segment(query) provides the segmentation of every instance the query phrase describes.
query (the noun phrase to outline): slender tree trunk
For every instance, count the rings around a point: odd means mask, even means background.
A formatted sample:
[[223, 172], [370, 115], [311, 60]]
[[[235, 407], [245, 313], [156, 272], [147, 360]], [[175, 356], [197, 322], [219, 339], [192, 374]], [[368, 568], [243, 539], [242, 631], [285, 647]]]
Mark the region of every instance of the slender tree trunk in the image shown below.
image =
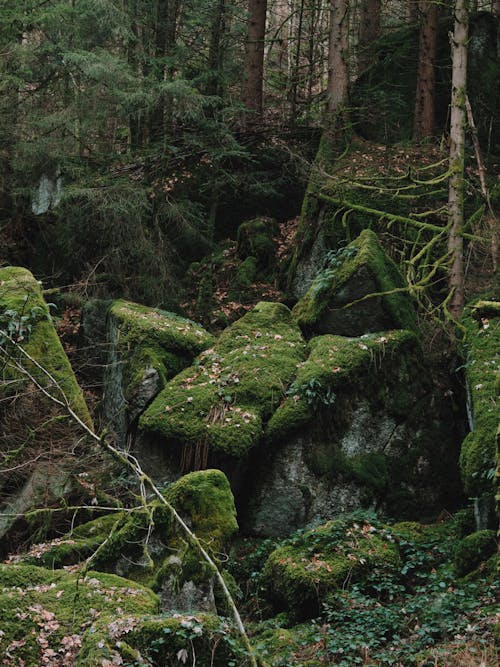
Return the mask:
[[224, 44], [223, 44], [225, 32], [226, 6], [226, 0], [217, 0], [216, 10], [212, 21], [208, 60], [209, 70], [209, 80], [207, 84], [207, 93], [210, 95], [222, 95], [223, 89], [222, 74], [224, 59]]
[[[167, 59], [175, 43], [176, 35], [176, 25], [178, 9], [178, 0], [158, 0], [157, 7], [154, 54], [155, 58], [154, 69], [157, 81], [160, 83], [172, 78], [173, 72], [171, 66], [167, 64]], [[151, 114], [150, 125], [150, 136], [152, 141], [161, 141], [164, 137], [166, 129], [171, 124], [172, 108], [172, 100], [169, 95], [164, 95]]]
[[380, 31], [381, 0], [363, 0], [360, 7], [359, 39], [358, 56], [358, 71], [362, 72], [371, 64], [373, 55], [373, 42], [379, 37]]
[[338, 124], [339, 118], [345, 114], [348, 101], [348, 72], [346, 60], [348, 17], [348, 0], [330, 0], [330, 23], [328, 69], [327, 98], [327, 112], [329, 124]]
[[434, 67], [436, 58], [438, 13], [438, 6], [435, 0], [420, 0], [420, 12], [421, 20], [419, 36], [419, 49], [413, 133], [415, 139], [432, 136], [434, 131], [434, 110], [435, 78]]
[[243, 102], [247, 110], [244, 123], [248, 126], [259, 120], [262, 115], [263, 104], [264, 47], [267, 7], [267, 0], [248, 0], [248, 21], [245, 54], [245, 78], [243, 88]]
[[291, 74], [290, 99], [290, 114], [289, 121], [292, 128], [295, 124], [297, 115], [297, 102], [298, 90], [300, 79], [300, 62], [304, 12], [304, 0], [300, 0], [300, 5], [298, 17], [294, 62]]
[[450, 314], [456, 319], [460, 317], [464, 306], [464, 275], [463, 252], [464, 195], [465, 185], [464, 173], [465, 149], [467, 57], [468, 21], [467, 0], [456, 0], [454, 30], [452, 41], [452, 81], [449, 164], [451, 173], [449, 183], [448, 211], [450, 228], [448, 240], [448, 248], [451, 264], [449, 279], [450, 296], [449, 305]]
[[408, 3], [408, 19], [409, 23], [415, 23], [418, 21], [419, 11], [418, 7], [419, 1], [420, 0], [409, 0]]

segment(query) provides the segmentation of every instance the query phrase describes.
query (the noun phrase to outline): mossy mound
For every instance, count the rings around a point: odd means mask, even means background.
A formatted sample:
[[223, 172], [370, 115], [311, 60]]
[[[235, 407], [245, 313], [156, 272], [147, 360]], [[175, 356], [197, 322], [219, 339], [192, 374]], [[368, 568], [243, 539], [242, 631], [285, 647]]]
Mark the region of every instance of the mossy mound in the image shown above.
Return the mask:
[[361, 582], [365, 576], [377, 569], [381, 573], [394, 570], [400, 566], [400, 555], [388, 528], [374, 526], [367, 522], [358, 523], [348, 519], [338, 519], [299, 534], [287, 541], [270, 554], [263, 571], [263, 578], [270, 598], [277, 609], [286, 609], [298, 620], [317, 615], [326, 596], [341, 589], [347, 583]]
[[[13, 472], [2, 477], [0, 504], [3, 510], [0, 520], [0, 536], [4, 535], [16, 521], [15, 516], [19, 516], [39, 505], [49, 506], [65, 494], [69, 495], [72, 485], [72, 475], [86, 464], [80, 461], [75, 465], [73, 448], [80, 442], [79, 453], [81, 458], [87, 452], [82, 436], [83, 432], [71, 417], [67, 405], [88, 428], [93, 424], [81, 390], [53, 325], [47, 304], [43, 298], [40, 285], [28, 270], [18, 267], [0, 268], [0, 341], [6, 356], [2, 358], [0, 374], [0, 448], [3, 454], [3, 464]], [[21, 519], [16, 523], [21, 536], [24, 530]]]
[[309, 342], [310, 353], [306, 361], [299, 366], [296, 378], [288, 390], [288, 396], [281, 404], [270, 419], [266, 429], [266, 436], [273, 441], [282, 439], [314, 419], [318, 409], [329, 405], [334, 406], [337, 390], [350, 385], [363, 385], [369, 375], [377, 373], [377, 369], [382, 363], [397, 364], [402, 354], [418, 352], [419, 346], [416, 336], [411, 331], [398, 330], [372, 334], [368, 334], [358, 338], [351, 338], [330, 335], [318, 336]]
[[[63, 393], [72, 408], [87, 425], [92, 424], [88, 410], [81, 390], [53, 325], [48, 307], [42, 295], [41, 286], [27, 269], [19, 267], [0, 268], [0, 306], [1, 328], [7, 327], [9, 320], [16, 329], [14, 336], [16, 340], [22, 347], [39, 365], [34, 364], [26, 357], [19, 354], [15, 355], [42, 386], [47, 386], [48, 373], [58, 384], [53, 393], [60, 401]], [[2, 364], [2, 379], [6, 381], [2, 385], [2, 394], [12, 395], [18, 392], [30, 382], [20, 378], [20, 373], [13, 368], [12, 363]], [[10, 388], [13, 384], [14, 390]]]
[[405, 283], [395, 264], [384, 252], [375, 233], [370, 230], [363, 230], [357, 239], [344, 248], [331, 254], [329, 267], [318, 274], [308, 291], [296, 305], [293, 310], [293, 317], [306, 332], [323, 333], [336, 333], [342, 335], [357, 336], [368, 332], [394, 328], [416, 330], [416, 314]]
[[245, 654], [231, 625], [226, 621], [210, 614], [158, 616], [159, 599], [151, 590], [115, 575], [89, 571], [86, 576], [25, 565], [0, 565], [0, 588], [1, 622], [0, 651], [6, 665], [32, 667], [43, 665], [74, 665], [78, 667], [93, 667], [99, 665], [146, 664], [181, 664], [194, 656], [198, 664], [225, 667], [233, 660], [243, 661]]
[[264, 425], [280, 402], [284, 390], [293, 380], [297, 365], [304, 360], [306, 347], [299, 330], [292, 320], [290, 311], [284, 305], [262, 302], [223, 332], [214, 347], [202, 353], [193, 365], [171, 380], [139, 420], [139, 428], [144, 433], [164, 439], [167, 447], [172, 443], [194, 448], [196, 456], [203, 448], [235, 457], [244, 456], [261, 438]]
[[471, 431], [462, 443], [460, 464], [466, 493], [471, 496], [492, 495], [496, 462], [496, 435], [500, 420], [500, 303], [479, 301], [466, 307], [462, 321], [466, 331], [464, 344], [465, 370], [469, 394]]
[[[181, 604], [172, 590], [174, 582], [178, 593], [187, 582], [194, 595], [193, 581], [196, 585], [204, 585], [211, 582], [212, 574], [195, 547], [189, 543], [165, 506], [158, 501], [153, 501], [147, 509], [143, 508], [132, 511], [118, 511], [78, 526], [64, 537], [45, 544], [33, 546], [28, 553], [14, 558], [30, 564], [54, 568], [77, 564], [88, 559], [94, 569], [121, 575], [146, 585], [161, 594], [163, 607], [170, 608], [179, 605], [195, 603], [186, 599], [186, 594]], [[234, 501], [228, 481], [224, 474], [217, 470], [206, 470], [189, 474], [170, 486], [165, 492], [165, 497], [177, 510], [209, 551], [214, 554], [222, 551], [230, 538], [238, 529]]]
[[[61, 570], [55, 572], [28, 565], [0, 565], [0, 612], [2, 633], [0, 639], [0, 652], [8, 665], [23, 665], [34, 667], [44, 664], [75, 664], [88, 666], [102, 663], [78, 659], [82, 643], [95, 643], [96, 653], [98, 640], [94, 633], [93, 624], [98, 617], [99, 623], [109, 626], [117, 620], [117, 608], [120, 616], [142, 616], [156, 613], [158, 609], [158, 598], [152, 591], [114, 575], [88, 571], [87, 575], [71, 574]], [[99, 659], [112, 658], [112, 647], [104, 646], [99, 649]]]
[[458, 575], [463, 576], [473, 571], [492, 556], [498, 552], [498, 545], [496, 539], [496, 535], [494, 530], [482, 530], [471, 534], [464, 538], [457, 546], [454, 556], [454, 564]]
[[270, 271], [273, 267], [275, 260], [277, 248], [277, 243], [276, 239], [279, 231], [277, 222], [270, 218], [259, 217], [246, 222], [239, 226], [237, 236], [237, 252], [240, 258], [244, 260], [250, 257], [254, 257], [257, 263], [258, 268], [262, 271]]

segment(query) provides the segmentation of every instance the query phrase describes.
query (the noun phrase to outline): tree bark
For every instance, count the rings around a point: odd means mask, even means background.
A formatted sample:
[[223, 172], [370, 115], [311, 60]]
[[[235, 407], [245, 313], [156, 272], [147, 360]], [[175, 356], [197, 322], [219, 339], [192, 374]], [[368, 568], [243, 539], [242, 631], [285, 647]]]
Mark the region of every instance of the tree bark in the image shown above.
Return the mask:
[[468, 21], [467, 0], [456, 0], [455, 7], [454, 33], [452, 39], [452, 82], [449, 161], [450, 172], [448, 206], [448, 211], [450, 228], [448, 240], [448, 248], [451, 264], [449, 278], [450, 297], [448, 306], [450, 314], [454, 319], [458, 319], [462, 313], [465, 299], [464, 292], [465, 285], [463, 255], [464, 194], [465, 186], [464, 171], [465, 151], [467, 57]]
[[[156, 20], [154, 53], [155, 61], [153, 67], [156, 79], [160, 83], [172, 77], [172, 68], [167, 65], [167, 59], [175, 43], [176, 35], [176, 26], [179, 0], [158, 0]], [[165, 95], [161, 99], [151, 114], [150, 123], [150, 137], [152, 141], [159, 141], [164, 138], [166, 127], [170, 125], [172, 113], [172, 101], [169, 96]]]
[[419, 139], [433, 135], [434, 129], [434, 106], [435, 78], [434, 67], [436, 58], [438, 13], [438, 6], [434, 0], [421, 0], [420, 5], [420, 11], [421, 21], [419, 35], [419, 50], [413, 132], [414, 138]]
[[419, 0], [409, 0], [408, 5], [408, 19], [409, 23], [415, 23], [418, 21], [418, 17], [419, 13], [418, 6]]
[[380, 36], [380, 26], [381, 0], [363, 0], [361, 4], [360, 11], [359, 37], [358, 58], [358, 71], [362, 72], [371, 64], [373, 55], [373, 42]]
[[224, 46], [223, 42], [226, 28], [225, 24], [226, 14], [226, 0], [217, 0], [216, 9], [212, 23], [208, 58], [209, 74], [209, 80], [207, 84], [207, 94], [221, 96], [223, 92], [222, 74], [224, 59]]
[[251, 125], [260, 119], [262, 115], [263, 103], [264, 46], [267, 8], [267, 0], [249, 0], [248, 7], [248, 19], [244, 69], [245, 75], [242, 100], [247, 110], [244, 117], [246, 126]]
[[344, 113], [347, 105], [348, 97], [348, 72], [346, 60], [348, 20], [348, 5], [347, 0], [330, 0], [330, 23], [328, 69], [327, 98], [327, 109], [328, 119], [330, 123], [335, 117]]

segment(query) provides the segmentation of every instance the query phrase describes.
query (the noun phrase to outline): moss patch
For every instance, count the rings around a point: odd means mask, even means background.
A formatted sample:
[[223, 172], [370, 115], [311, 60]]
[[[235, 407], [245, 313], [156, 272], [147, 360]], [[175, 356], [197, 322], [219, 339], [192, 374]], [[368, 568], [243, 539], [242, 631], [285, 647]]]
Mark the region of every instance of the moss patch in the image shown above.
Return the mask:
[[[374, 334], [368, 334], [358, 338], [351, 338], [329, 335], [320, 336], [312, 339], [309, 344], [310, 354], [306, 361], [300, 365], [295, 379], [288, 391], [288, 397], [284, 400], [270, 419], [266, 429], [266, 436], [273, 441], [281, 439], [313, 420], [317, 409], [324, 405], [334, 405], [336, 389], [350, 385], [362, 385], [370, 374], [375, 373], [382, 363], [390, 363], [393, 359], [407, 351], [414, 351], [418, 349], [418, 342], [416, 337], [411, 331], [398, 330]], [[401, 409], [402, 413], [409, 407], [402, 404]]]
[[161, 436], [167, 440], [194, 446], [202, 444], [235, 457], [244, 455], [261, 438], [263, 426], [278, 405], [286, 388], [292, 381], [298, 364], [305, 358], [305, 345], [298, 328], [292, 321], [290, 312], [284, 305], [261, 302], [254, 309], [223, 332], [214, 347], [207, 350], [198, 357], [194, 365], [171, 380], [140, 419], [139, 429]]
[[[148, 509], [138, 509], [132, 512], [121, 511], [107, 515], [81, 525], [63, 537], [48, 543], [33, 546], [27, 554], [14, 558], [30, 564], [55, 568], [77, 564], [89, 558], [94, 569], [121, 574], [159, 591], [165, 578], [175, 574], [177, 581], [203, 580], [211, 575], [196, 548], [186, 541], [186, 537], [173, 521], [168, 509], [157, 501], [153, 501]], [[177, 510], [209, 551], [214, 554], [222, 551], [230, 538], [238, 529], [235, 506], [228, 480], [222, 472], [217, 470], [206, 470], [188, 474], [173, 484], [165, 491], [165, 497]], [[170, 559], [171, 555], [176, 555], [175, 562]]]
[[457, 546], [454, 556], [454, 564], [458, 575], [463, 576], [475, 570], [481, 563], [486, 561], [498, 551], [498, 546], [495, 537], [495, 531], [491, 530], [481, 530], [465, 537]]
[[[58, 664], [67, 653], [73, 665], [87, 634], [89, 642], [97, 642], [91, 626], [97, 617], [101, 623], [111, 624], [116, 618], [118, 608], [123, 615], [137, 615], [154, 614], [158, 608], [158, 599], [152, 591], [114, 575], [90, 572], [84, 577], [62, 571], [55, 572], [27, 565], [0, 565], [0, 599], [2, 635], [0, 639], [0, 652], [10, 666], [22, 664], [33, 667], [43, 664]], [[83, 661], [75, 664], [87, 665], [98, 664]], [[107, 657], [106, 651], [100, 653], [100, 659]]]
[[466, 307], [462, 320], [466, 333], [464, 344], [465, 370], [470, 399], [472, 429], [463, 442], [460, 461], [466, 494], [477, 496], [487, 493], [492, 495], [492, 487], [494, 480], [496, 449], [496, 435], [500, 419], [500, 387], [499, 383], [500, 355], [500, 303], [479, 301]]
[[[393, 328], [416, 329], [416, 316], [403, 279], [393, 261], [388, 258], [379, 243], [376, 234], [370, 230], [365, 230], [345, 248], [334, 254], [331, 268], [327, 268], [319, 274], [306, 294], [296, 305], [293, 310], [294, 319], [307, 331], [338, 333], [349, 335], [358, 335], [372, 329]], [[370, 313], [365, 312], [367, 306], [371, 309], [376, 305], [376, 309], [366, 321]]]
[[246, 222], [239, 226], [237, 236], [237, 253], [241, 259], [245, 259], [251, 256], [255, 258], [259, 269], [263, 271], [269, 271], [273, 266], [277, 249], [277, 245], [276, 238], [278, 234], [278, 226], [275, 220], [268, 218], [257, 218]]
[[158, 373], [163, 384], [191, 362], [194, 357], [214, 342], [212, 336], [196, 323], [172, 313], [121, 300], [113, 303], [109, 310], [109, 316], [113, 318], [118, 328], [117, 349], [123, 365], [124, 381], [124, 393], [126, 398], [130, 396], [142, 379], [145, 368], [154, 368]]
[[271, 553], [264, 567], [263, 575], [270, 597], [278, 609], [287, 609], [298, 618], [312, 617], [318, 613], [322, 601], [329, 594], [342, 588], [347, 581], [351, 582], [362, 581], [363, 577], [377, 568], [381, 571], [394, 569], [400, 565], [399, 553], [389, 532], [384, 528], [376, 528], [368, 523], [360, 523], [346, 519], [339, 519], [305, 532], [301, 532]]
[[[25, 331], [20, 342], [24, 350], [40, 364], [56, 381], [73, 409], [88, 426], [93, 425], [80, 388], [51, 320], [49, 309], [43, 298], [40, 285], [28, 270], [20, 267], [0, 267], [0, 315], [10, 310], [18, 315], [16, 319], [27, 315], [30, 329]], [[2, 378], [6, 381], [4, 386], [9, 387], [9, 380], [15, 380], [15, 391], [19, 393], [22, 385], [28, 384], [19, 377], [18, 373], [8, 365], [2, 365]], [[45, 386], [49, 385], [47, 376], [43, 370], [22, 356], [21, 361], [38, 382]], [[61, 390], [53, 389], [57, 398], [62, 399]]]

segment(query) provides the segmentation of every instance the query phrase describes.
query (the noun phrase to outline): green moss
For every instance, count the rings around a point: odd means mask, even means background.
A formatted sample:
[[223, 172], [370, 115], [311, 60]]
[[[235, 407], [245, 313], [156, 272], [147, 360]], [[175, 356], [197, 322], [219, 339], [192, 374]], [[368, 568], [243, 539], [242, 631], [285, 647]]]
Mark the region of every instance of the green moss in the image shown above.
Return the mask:
[[362, 582], [364, 576], [371, 573], [377, 568], [381, 571], [396, 569], [400, 563], [399, 553], [385, 528], [375, 528], [372, 524], [339, 519], [302, 533], [271, 553], [265, 565], [263, 574], [270, 596], [277, 608], [284, 608], [295, 614], [298, 619], [314, 616], [319, 610], [321, 602], [328, 595], [342, 588], [346, 582]]
[[[10, 310], [15, 312], [20, 316], [24, 315], [29, 316], [29, 324], [32, 330], [25, 333], [22, 347], [42, 368], [22, 357], [22, 363], [42, 386], [48, 386], [47, 376], [43, 369], [55, 379], [61, 390], [54, 389], [55, 396], [61, 401], [62, 391], [73, 409], [86, 424], [91, 426], [92, 422], [85, 401], [70, 364], [55, 330], [50, 316], [49, 309], [43, 298], [40, 285], [29, 271], [20, 267], [0, 267], [0, 313]], [[14, 379], [17, 393], [21, 388], [19, 381], [24, 382], [16, 371], [11, 369], [9, 365], [2, 365], [2, 376], [4, 380]]]
[[[92, 556], [91, 564], [94, 569], [121, 574], [159, 591], [164, 580], [173, 575], [180, 581], [202, 581], [211, 575], [196, 548], [188, 543], [182, 531], [174, 522], [167, 508], [155, 500], [148, 510], [140, 509], [130, 512], [123, 511], [104, 516], [79, 526], [63, 537], [42, 545], [36, 545], [21, 559], [26, 563], [55, 568], [77, 564]], [[238, 529], [234, 501], [228, 480], [220, 470], [206, 470], [188, 474], [170, 486], [165, 493], [165, 497], [178, 511], [210, 553], [215, 554], [221, 552], [230, 538]], [[173, 554], [177, 555], [176, 564], [169, 560]]]
[[117, 350], [123, 365], [125, 398], [129, 398], [142, 379], [145, 369], [153, 368], [158, 372], [162, 385], [190, 363], [194, 357], [209, 346], [213, 340], [212, 336], [196, 323], [172, 313], [121, 300], [113, 303], [109, 310], [109, 316], [112, 317], [118, 329], [117, 342]]
[[498, 310], [492, 307], [491, 302], [488, 306], [488, 317], [484, 313], [484, 301], [469, 305], [465, 310], [462, 322], [466, 331], [464, 346], [466, 359], [465, 370], [471, 406], [473, 428], [462, 443], [460, 462], [466, 493], [471, 496], [479, 496], [485, 493], [493, 494], [494, 473], [496, 462], [496, 435], [500, 419], [500, 394], [498, 382], [500, 363], [500, 317], [496, 314]]
[[221, 550], [224, 545], [237, 530], [236, 511], [233, 497], [229, 483], [224, 473], [218, 470], [205, 470], [187, 474], [170, 486], [165, 493], [166, 499], [184, 516], [189, 517], [190, 525], [195, 534], [206, 543], [215, 552]]
[[228, 622], [209, 614], [183, 615], [178, 614], [174, 617], [163, 616], [136, 618], [123, 618], [113, 624], [107, 619], [103, 622], [98, 621], [94, 624], [95, 636], [86, 635], [78, 665], [92, 667], [102, 663], [102, 648], [99, 652], [99, 642], [103, 644], [107, 655], [132, 659], [134, 664], [174, 665], [183, 664], [183, 655], [186, 659], [186, 664], [195, 663], [202, 666], [225, 667], [231, 664], [245, 664], [245, 650], [240, 646], [239, 638]]
[[255, 258], [256, 263], [261, 270], [270, 270], [274, 264], [277, 247], [276, 237], [278, 233], [278, 226], [275, 220], [268, 218], [257, 218], [246, 222], [239, 226], [237, 234], [237, 252], [241, 259], [247, 259], [251, 256]]
[[194, 365], [171, 380], [140, 419], [139, 425], [142, 430], [160, 435], [168, 441], [180, 442], [186, 445], [206, 444], [212, 448], [234, 456], [243, 456], [262, 436], [262, 425], [270, 416], [280, 401], [284, 391], [295, 375], [297, 364], [304, 359], [305, 345], [298, 328], [292, 321], [290, 312], [284, 305], [262, 302], [222, 333], [215, 346], [200, 355]]
[[392, 359], [399, 356], [405, 351], [418, 351], [418, 340], [411, 331], [397, 330], [375, 334], [367, 334], [359, 338], [349, 338], [331, 335], [320, 336], [312, 339], [309, 343], [310, 354], [306, 361], [299, 366], [296, 377], [288, 392], [289, 396], [284, 400], [268, 422], [265, 435], [272, 441], [283, 439], [286, 435], [311, 422], [315, 416], [315, 410], [321, 406], [325, 398], [332, 397], [338, 388], [348, 385], [361, 386], [372, 373], [376, 372], [381, 363], [390, 363]]
[[[337, 296], [353, 280], [357, 283], [360, 270], [367, 271], [376, 288], [372, 298], [379, 297], [385, 315], [395, 328], [416, 330], [416, 315], [411, 301], [405, 288], [405, 283], [394, 262], [387, 257], [379, 243], [376, 234], [370, 230], [363, 230], [359, 237], [350, 243], [341, 253], [340, 257], [343, 261], [337, 262], [335, 268], [327, 269], [319, 274], [306, 294], [296, 305], [293, 310], [293, 318], [307, 330], [314, 329], [329, 310], [341, 309], [345, 312], [350, 308], [356, 308], [356, 302], [344, 304]], [[367, 294], [352, 300], [359, 303], [359, 298], [364, 298]], [[370, 326], [369, 321], [365, 326]]]
[[498, 546], [495, 537], [495, 531], [491, 530], [481, 530], [465, 537], [458, 545], [454, 555], [454, 564], [458, 575], [463, 576], [473, 571], [484, 561], [486, 561], [497, 552]]
[[158, 608], [158, 599], [153, 592], [114, 575], [91, 572], [85, 577], [61, 571], [54, 572], [26, 565], [0, 565], [0, 599], [2, 635], [0, 641], [0, 651], [5, 657], [11, 652], [19, 663], [31, 667], [53, 662], [54, 654], [66, 653], [69, 637], [77, 638], [74, 651], [69, 652], [75, 657], [82, 636], [88, 633], [91, 643], [94, 639], [91, 625], [96, 617], [107, 618], [108, 623], [115, 619], [117, 608], [124, 615], [142, 615], [155, 613]]

